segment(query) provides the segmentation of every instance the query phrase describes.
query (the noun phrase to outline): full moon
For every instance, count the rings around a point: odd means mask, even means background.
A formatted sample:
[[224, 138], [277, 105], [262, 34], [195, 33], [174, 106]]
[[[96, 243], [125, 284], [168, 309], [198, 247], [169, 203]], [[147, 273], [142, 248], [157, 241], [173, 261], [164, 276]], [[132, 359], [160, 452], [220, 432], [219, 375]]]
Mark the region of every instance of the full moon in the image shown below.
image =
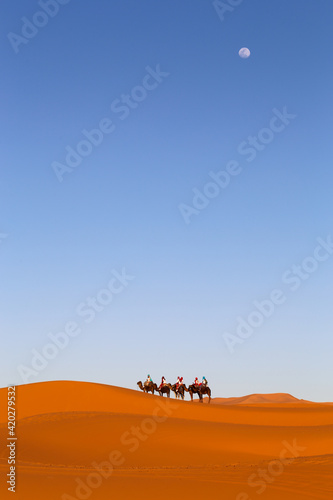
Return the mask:
[[240, 49], [238, 53], [241, 58], [247, 58], [249, 57], [251, 53], [249, 49], [245, 47], [244, 47]]

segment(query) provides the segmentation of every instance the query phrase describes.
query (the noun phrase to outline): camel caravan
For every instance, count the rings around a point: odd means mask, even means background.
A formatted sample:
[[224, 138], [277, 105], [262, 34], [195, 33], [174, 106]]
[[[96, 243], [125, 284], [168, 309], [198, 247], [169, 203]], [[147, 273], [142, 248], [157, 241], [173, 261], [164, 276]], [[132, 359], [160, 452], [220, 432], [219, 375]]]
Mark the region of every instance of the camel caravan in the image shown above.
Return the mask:
[[209, 404], [211, 399], [211, 390], [208, 385], [207, 379], [203, 377], [201, 384], [196, 376], [194, 383], [187, 387], [183, 381], [183, 377], [178, 377], [177, 382], [174, 384], [167, 383], [165, 377], [163, 377], [159, 386], [155, 383], [153, 381], [149, 374], [148, 375], [146, 380], [143, 384], [142, 381], [137, 382], [137, 384], [142, 391], [146, 393], [150, 392], [153, 394], [156, 392], [163, 397], [165, 393], [167, 397], [171, 397], [170, 396], [171, 391], [175, 393], [175, 397], [184, 400], [185, 396], [185, 392], [188, 392], [192, 402], [193, 400], [193, 395], [197, 394], [201, 403], [203, 402], [203, 396], [208, 394], [209, 400]]

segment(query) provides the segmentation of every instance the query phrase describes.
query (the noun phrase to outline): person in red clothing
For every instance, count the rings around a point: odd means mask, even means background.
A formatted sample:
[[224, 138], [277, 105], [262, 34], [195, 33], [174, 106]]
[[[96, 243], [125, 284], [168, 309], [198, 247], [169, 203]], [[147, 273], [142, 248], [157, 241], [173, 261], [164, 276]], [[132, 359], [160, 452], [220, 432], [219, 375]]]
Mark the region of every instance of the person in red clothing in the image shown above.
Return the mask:
[[159, 387], [160, 390], [166, 383], [166, 380], [164, 376], [162, 376], [161, 383]]
[[179, 386], [183, 384], [183, 377], [178, 376], [176, 384], [176, 388], [178, 391]]
[[194, 381], [194, 385], [199, 387], [200, 385], [201, 387], [201, 382], [200, 384], [199, 380], [197, 376]]

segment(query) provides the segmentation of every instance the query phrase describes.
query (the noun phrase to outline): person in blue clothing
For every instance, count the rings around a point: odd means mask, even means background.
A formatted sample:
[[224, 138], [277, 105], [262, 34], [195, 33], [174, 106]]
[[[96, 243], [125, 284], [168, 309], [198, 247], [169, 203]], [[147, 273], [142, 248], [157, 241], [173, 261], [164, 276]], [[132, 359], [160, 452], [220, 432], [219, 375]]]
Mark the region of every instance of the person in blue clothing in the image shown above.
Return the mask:
[[147, 376], [147, 378], [144, 384], [146, 386], [150, 384], [148, 383], [153, 383], [153, 381], [149, 373]]
[[207, 386], [208, 384], [208, 382], [206, 378], [204, 377], [206, 376], [203, 376], [202, 381], [202, 386]]

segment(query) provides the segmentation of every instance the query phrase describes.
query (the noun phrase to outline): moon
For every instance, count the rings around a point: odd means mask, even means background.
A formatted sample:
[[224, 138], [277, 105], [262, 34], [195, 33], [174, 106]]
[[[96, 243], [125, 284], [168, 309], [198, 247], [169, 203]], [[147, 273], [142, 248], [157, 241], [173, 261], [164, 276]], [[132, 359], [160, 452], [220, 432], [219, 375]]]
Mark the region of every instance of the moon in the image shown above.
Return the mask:
[[246, 47], [244, 47], [240, 49], [238, 53], [240, 57], [245, 59], [249, 57], [251, 53], [249, 49]]

